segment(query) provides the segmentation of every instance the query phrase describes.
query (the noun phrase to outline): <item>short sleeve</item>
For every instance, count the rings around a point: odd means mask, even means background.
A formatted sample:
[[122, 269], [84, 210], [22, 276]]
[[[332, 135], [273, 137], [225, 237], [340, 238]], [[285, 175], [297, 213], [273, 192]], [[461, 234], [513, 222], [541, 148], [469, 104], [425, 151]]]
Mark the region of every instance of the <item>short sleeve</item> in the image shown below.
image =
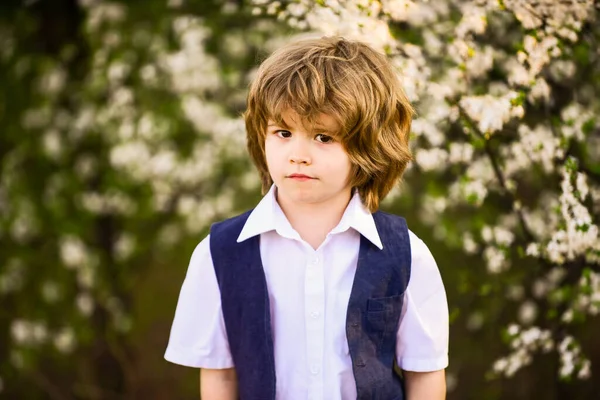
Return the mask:
[[185, 279], [181, 289], [170, 334], [168, 345], [164, 357], [168, 361], [186, 366], [201, 368], [217, 369], [230, 368], [234, 366], [229, 347], [222, 313], [220, 293], [210, 253], [210, 240], [208, 235], [196, 248], [192, 255]]
[[431, 253], [423, 241], [410, 231], [410, 238], [412, 259], [410, 280], [405, 294], [404, 303], [397, 335], [396, 355], [398, 366], [404, 370], [419, 372], [427, 372], [440, 370], [448, 367], [448, 354], [449, 320], [447, 299], [445, 290], [438, 267]]

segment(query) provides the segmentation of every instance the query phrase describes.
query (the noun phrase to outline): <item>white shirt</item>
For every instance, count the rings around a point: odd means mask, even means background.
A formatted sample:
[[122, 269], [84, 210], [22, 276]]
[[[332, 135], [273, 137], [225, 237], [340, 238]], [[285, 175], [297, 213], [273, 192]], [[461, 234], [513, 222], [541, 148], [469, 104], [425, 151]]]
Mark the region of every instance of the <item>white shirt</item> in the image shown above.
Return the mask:
[[[360, 234], [381, 249], [382, 245], [372, 215], [363, 205], [358, 194], [354, 194], [340, 221], [316, 251], [306, 243], [292, 227], [278, 204], [273, 186], [250, 215], [237, 240], [241, 242], [256, 235], [261, 235], [260, 251], [269, 293], [276, 376], [276, 399], [281, 400], [311, 399], [344, 400], [356, 399], [357, 395], [345, 330], [347, 308], [358, 259]], [[210, 253], [208, 236], [195, 249], [180, 293], [165, 359], [186, 366], [214, 369], [234, 367], [228, 344], [221, 306], [220, 293]], [[396, 357], [400, 368], [412, 371], [434, 371], [446, 368], [448, 364], [448, 310], [445, 291], [437, 265], [426, 245], [413, 233], [409, 231], [412, 260], [410, 280], [406, 291], [397, 336]]]

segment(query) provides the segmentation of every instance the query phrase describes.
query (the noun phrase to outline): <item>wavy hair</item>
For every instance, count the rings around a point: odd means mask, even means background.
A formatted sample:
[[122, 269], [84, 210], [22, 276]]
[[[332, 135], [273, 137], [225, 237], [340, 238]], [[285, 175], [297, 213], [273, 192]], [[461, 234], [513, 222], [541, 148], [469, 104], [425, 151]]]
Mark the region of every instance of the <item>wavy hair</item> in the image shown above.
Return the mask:
[[323, 37], [299, 41], [283, 46], [262, 62], [249, 90], [244, 118], [247, 132], [247, 145], [249, 153], [260, 174], [263, 194], [269, 189], [273, 182], [267, 167], [265, 153], [265, 141], [268, 119], [282, 123], [282, 113], [291, 109], [308, 124], [313, 124], [321, 113], [331, 116], [341, 125], [341, 132], [335, 135], [347, 151], [352, 165], [350, 186], [357, 189], [365, 206], [372, 212], [377, 210], [381, 201], [399, 181], [412, 158], [408, 143], [411, 123], [414, 111], [403, 90], [397, 74], [385, 56], [364, 43], [345, 39], [341, 37]]

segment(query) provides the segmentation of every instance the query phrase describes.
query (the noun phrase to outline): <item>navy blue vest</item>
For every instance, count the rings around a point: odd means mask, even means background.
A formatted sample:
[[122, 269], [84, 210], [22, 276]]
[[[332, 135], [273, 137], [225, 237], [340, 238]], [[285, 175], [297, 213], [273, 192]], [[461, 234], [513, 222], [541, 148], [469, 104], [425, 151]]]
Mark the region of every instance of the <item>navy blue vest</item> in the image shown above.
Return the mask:
[[[357, 268], [347, 310], [346, 333], [359, 400], [404, 400], [404, 393], [402, 381], [394, 371], [396, 335], [403, 303], [404, 293], [410, 279], [411, 257], [408, 229], [404, 218], [376, 211], [373, 216], [383, 247], [382, 251], [361, 235]], [[211, 227], [210, 242], [211, 254], [221, 294], [223, 314], [230, 347], [237, 374], [240, 395], [242, 400], [275, 400], [276, 390], [276, 380], [268, 289], [260, 255], [259, 236], [255, 236], [237, 244], [237, 239], [251, 211], [244, 214], [215, 224]]]

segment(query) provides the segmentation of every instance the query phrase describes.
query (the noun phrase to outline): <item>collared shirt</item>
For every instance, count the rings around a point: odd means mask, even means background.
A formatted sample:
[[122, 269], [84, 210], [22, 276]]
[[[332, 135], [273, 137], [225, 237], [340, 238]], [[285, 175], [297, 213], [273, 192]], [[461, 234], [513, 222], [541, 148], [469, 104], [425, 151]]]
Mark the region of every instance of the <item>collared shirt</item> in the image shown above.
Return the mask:
[[[276, 201], [274, 186], [249, 216], [238, 238], [238, 242], [261, 234], [260, 251], [269, 293], [276, 376], [276, 398], [282, 400], [311, 399], [344, 400], [356, 399], [356, 389], [345, 329], [347, 307], [356, 269], [361, 235], [381, 249], [382, 245], [372, 215], [363, 205], [358, 194], [354, 194], [339, 223], [326, 237], [316, 251], [294, 230]], [[234, 367], [222, 314], [220, 294], [210, 253], [209, 236], [194, 249], [180, 294], [165, 359], [178, 364], [200, 368], [217, 369]], [[448, 364], [448, 309], [445, 290], [435, 261], [427, 247], [415, 234], [409, 231], [412, 259], [410, 280], [406, 292], [397, 335], [396, 358], [400, 369], [422, 372], [444, 369]]]

